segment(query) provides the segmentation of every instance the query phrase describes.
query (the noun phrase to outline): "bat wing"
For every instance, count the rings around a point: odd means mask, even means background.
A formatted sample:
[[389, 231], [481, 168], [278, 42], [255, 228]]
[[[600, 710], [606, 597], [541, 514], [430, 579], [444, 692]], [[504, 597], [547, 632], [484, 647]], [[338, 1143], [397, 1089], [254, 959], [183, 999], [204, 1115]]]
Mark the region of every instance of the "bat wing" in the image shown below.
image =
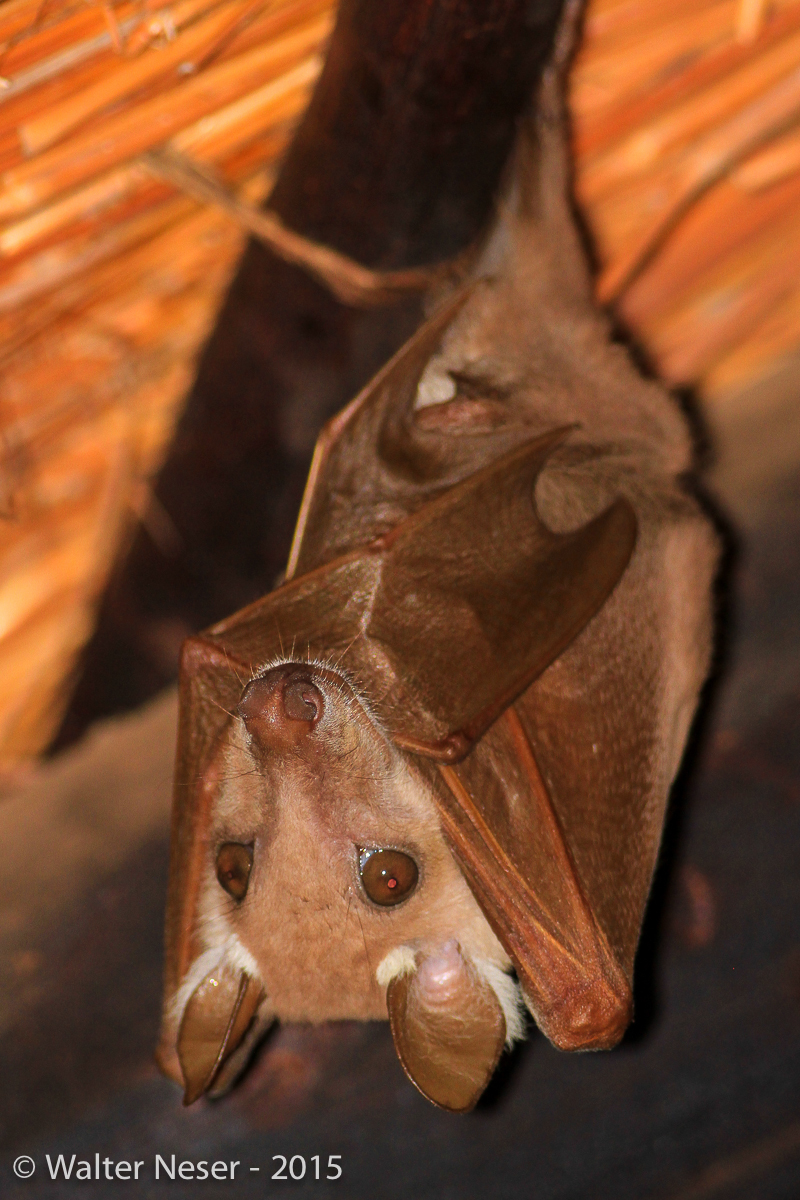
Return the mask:
[[[529, 732], [520, 715], [525, 707], [519, 702], [507, 709], [466, 759], [454, 766], [440, 765], [439, 803], [444, 831], [484, 914], [511, 958], [538, 1025], [553, 1043], [564, 1050], [609, 1048], [620, 1039], [631, 1018], [631, 982], [592, 907], [575, 864], [571, 844], [538, 765]], [[613, 819], [614, 813], [607, 809], [603, 817]]]
[[[196, 936], [201, 879], [210, 850], [208, 836], [212, 801], [217, 785], [220, 740], [248, 680], [279, 660], [316, 661], [344, 672], [372, 703], [396, 745], [445, 765], [446, 796], [455, 799], [449, 833], [477, 897], [521, 968], [528, 961], [513, 939], [531, 942], [530, 933], [509, 918], [518, 876], [531, 891], [531, 872], [508, 870], [506, 859], [492, 850], [496, 816], [484, 824], [470, 860], [458, 831], [472, 820], [467, 776], [479, 757], [468, 751], [496, 728], [504, 712], [567, 647], [603, 605], [624, 571], [636, 541], [636, 519], [628, 503], [621, 499], [577, 531], [555, 535], [540, 520], [532, 497], [536, 479], [549, 456], [570, 432], [563, 428], [529, 441], [436, 496], [378, 540], [305, 573], [185, 645], [181, 671], [181, 704], [167, 929], [167, 997], [173, 998], [202, 948]], [[604, 952], [603, 935], [583, 900], [563, 927], [582, 921], [574, 944], [558, 948], [560, 968], [551, 973], [553, 996], [563, 982], [563, 960], [584, 952], [590, 928], [598, 949], [592, 979], [608, 976], [614, 997], [626, 983]], [[225, 1017], [217, 1013], [207, 1035], [198, 1032], [198, 1053], [185, 1050], [183, 1060], [205, 1064]], [[555, 922], [540, 912], [536, 927], [558, 942]], [[499, 889], [486, 880], [486, 864], [505, 873]], [[587, 1016], [595, 1044], [605, 1017]], [[531, 976], [527, 981], [532, 997], [548, 990]], [[205, 1020], [209, 1004], [205, 996], [195, 1007]]]
[[[714, 562], [712, 538], [701, 517], [684, 506], [684, 519], [643, 528], [640, 548], [614, 593], [580, 637], [503, 713], [461, 763], [426, 766], [437, 793], [444, 831], [481, 907], [513, 961], [539, 1026], [555, 1044], [564, 1049], [601, 1048], [616, 1042], [629, 1021], [634, 956], [660, 840], [667, 798], [705, 671], [708, 642], [706, 597]], [[682, 570], [675, 569], [676, 546], [680, 546]]]
[[533, 491], [537, 476], [552, 452], [570, 432], [562, 428], [529, 441], [438, 497], [398, 526], [385, 540], [384, 564], [366, 625], [367, 636], [383, 650], [402, 686], [403, 708], [390, 714], [389, 727], [397, 744], [435, 758], [454, 761], [462, 757], [513, 700], [562, 652], [604, 603], [627, 566], [636, 538], [636, 518], [630, 505], [621, 498], [594, 520], [570, 534], [554, 534], [542, 523], [534, 506]]
[[567, 534], [554, 534], [540, 521], [532, 498], [535, 481], [548, 456], [570, 431], [561, 429], [532, 440], [438, 496], [377, 541], [296, 578], [206, 633], [205, 644], [214, 644], [219, 662], [241, 663], [247, 678], [279, 660], [316, 661], [345, 672], [365, 693], [398, 746], [444, 761], [458, 761], [507, 706], [564, 650], [604, 603], [625, 569], [636, 540], [636, 517], [622, 498], [585, 526]]
[[386, 531], [467, 472], [452, 441], [444, 448], [440, 440], [419, 430], [414, 419], [414, 406], [421, 374], [475, 286], [470, 284], [445, 303], [347, 406], [327, 423], [317, 442], [287, 566], [287, 578], [293, 578]]

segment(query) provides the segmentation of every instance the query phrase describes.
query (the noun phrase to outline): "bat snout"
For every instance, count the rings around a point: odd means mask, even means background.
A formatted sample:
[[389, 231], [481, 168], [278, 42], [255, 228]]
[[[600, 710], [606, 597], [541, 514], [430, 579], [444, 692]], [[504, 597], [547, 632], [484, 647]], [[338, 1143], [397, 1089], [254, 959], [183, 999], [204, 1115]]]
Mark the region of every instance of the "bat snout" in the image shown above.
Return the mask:
[[313, 731], [325, 714], [325, 700], [322, 692], [314, 681], [312, 672], [303, 666], [290, 664], [275, 668], [251, 681], [245, 688], [237, 709], [255, 746], [263, 751], [288, 749], [300, 745]]

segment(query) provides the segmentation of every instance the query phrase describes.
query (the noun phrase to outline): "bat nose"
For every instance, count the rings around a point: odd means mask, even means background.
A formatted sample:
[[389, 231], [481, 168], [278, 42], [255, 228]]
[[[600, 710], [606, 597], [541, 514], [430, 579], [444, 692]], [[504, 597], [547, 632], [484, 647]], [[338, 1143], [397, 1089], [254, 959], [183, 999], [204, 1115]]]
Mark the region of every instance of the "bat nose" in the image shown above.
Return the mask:
[[321, 715], [323, 705], [322, 696], [318, 689], [308, 681], [300, 679], [290, 679], [284, 684], [283, 693], [283, 704], [285, 713], [288, 719], [299, 721], [317, 721]]
[[297, 745], [310, 734], [323, 716], [325, 705], [323, 694], [313, 681], [308, 670], [302, 667], [285, 666], [276, 668], [253, 680], [246, 687], [237, 708], [253, 741], [264, 750], [286, 748]]

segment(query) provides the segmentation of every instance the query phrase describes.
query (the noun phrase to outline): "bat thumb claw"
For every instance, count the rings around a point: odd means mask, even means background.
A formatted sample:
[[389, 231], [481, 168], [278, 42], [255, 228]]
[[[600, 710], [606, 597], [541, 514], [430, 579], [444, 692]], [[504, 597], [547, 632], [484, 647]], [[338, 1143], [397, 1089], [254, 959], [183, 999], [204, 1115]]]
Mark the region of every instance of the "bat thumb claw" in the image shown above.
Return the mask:
[[529, 1001], [529, 1005], [539, 1026], [548, 1038], [557, 1048], [567, 1051], [612, 1049], [622, 1038], [633, 1016], [632, 992], [627, 984], [613, 984], [607, 981], [592, 980], [582, 987], [576, 985], [565, 991], [546, 1013], [537, 1010], [537, 1006]]

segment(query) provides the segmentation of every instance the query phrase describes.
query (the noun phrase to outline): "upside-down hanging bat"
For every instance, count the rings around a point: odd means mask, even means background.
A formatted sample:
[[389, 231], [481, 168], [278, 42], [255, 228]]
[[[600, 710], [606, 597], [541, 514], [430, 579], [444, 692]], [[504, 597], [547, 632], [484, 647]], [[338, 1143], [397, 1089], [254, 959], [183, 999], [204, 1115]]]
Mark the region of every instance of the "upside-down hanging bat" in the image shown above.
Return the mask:
[[401, 1065], [424, 1096], [454, 1112], [473, 1107], [505, 1046], [523, 1035], [525, 1008], [552, 1042], [563, 1049], [606, 1048], [619, 1041], [631, 1017], [631, 968], [671, 785], [709, 661], [716, 536], [684, 482], [692, 454], [686, 422], [665, 389], [642, 378], [593, 305], [590, 280], [569, 207], [558, 66], [547, 71], [535, 115], [523, 131], [497, 223], [473, 272], [362, 393], [327, 426], [318, 442], [284, 583], [266, 597], [186, 643], [183, 654], [167, 941], [166, 991], [160, 1062], [185, 1088], [186, 1102], [229, 1085], [269, 1022], [388, 1018]]

